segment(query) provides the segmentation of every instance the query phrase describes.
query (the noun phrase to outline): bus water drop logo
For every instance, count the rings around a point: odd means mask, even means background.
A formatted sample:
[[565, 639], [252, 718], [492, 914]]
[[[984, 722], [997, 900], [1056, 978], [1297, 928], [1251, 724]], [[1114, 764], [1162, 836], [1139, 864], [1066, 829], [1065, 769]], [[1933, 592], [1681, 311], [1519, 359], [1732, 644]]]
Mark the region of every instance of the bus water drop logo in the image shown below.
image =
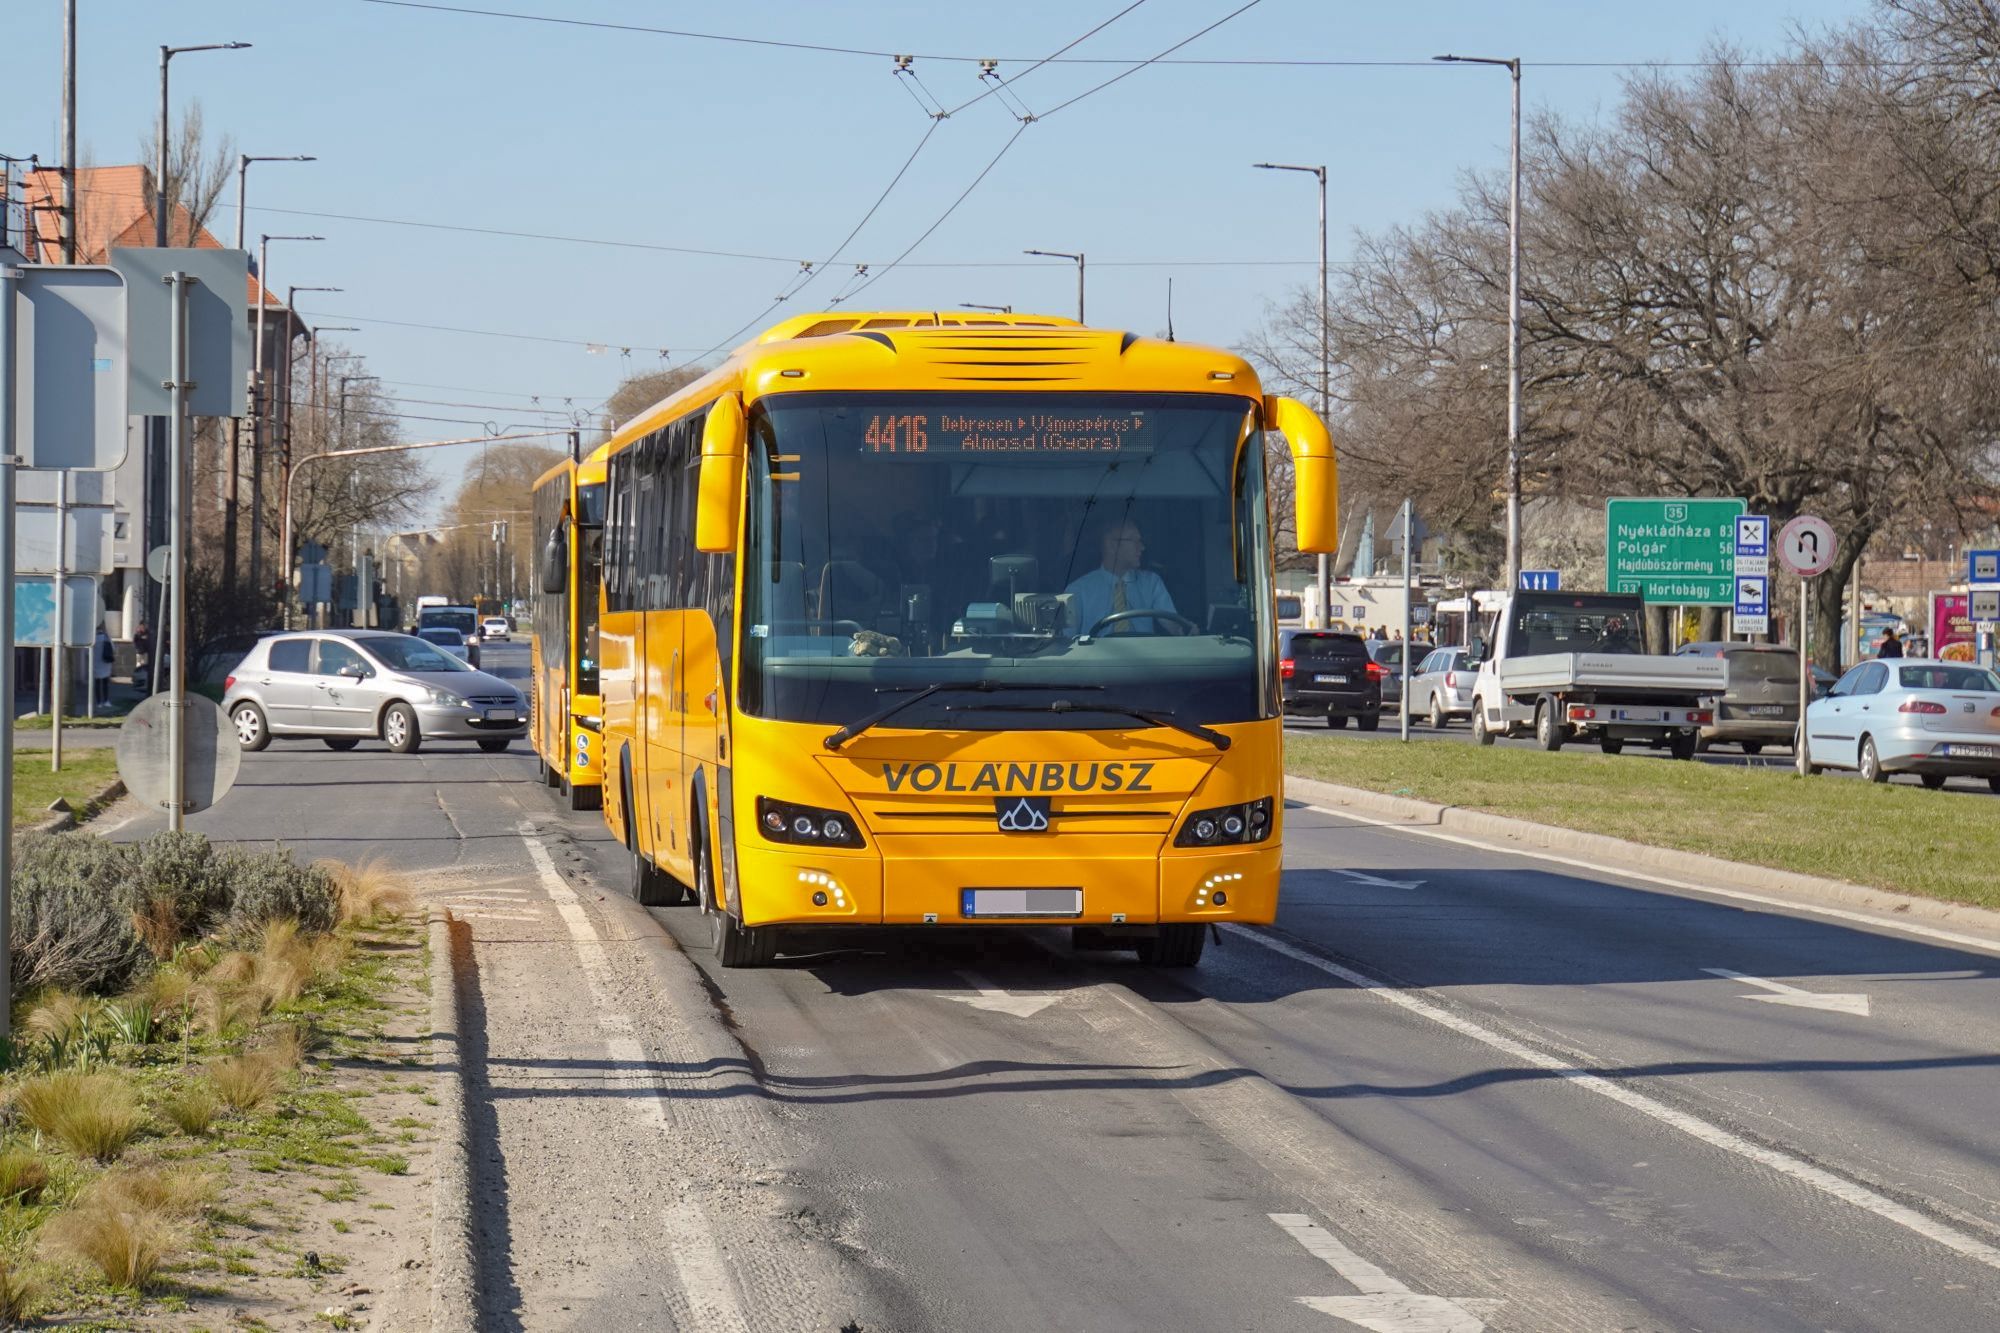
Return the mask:
[[1041, 832], [1049, 830], [1051, 803], [1049, 799], [1023, 796], [1012, 800], [1000, 799], [995, 802], [999, 830], [1003, 832]]

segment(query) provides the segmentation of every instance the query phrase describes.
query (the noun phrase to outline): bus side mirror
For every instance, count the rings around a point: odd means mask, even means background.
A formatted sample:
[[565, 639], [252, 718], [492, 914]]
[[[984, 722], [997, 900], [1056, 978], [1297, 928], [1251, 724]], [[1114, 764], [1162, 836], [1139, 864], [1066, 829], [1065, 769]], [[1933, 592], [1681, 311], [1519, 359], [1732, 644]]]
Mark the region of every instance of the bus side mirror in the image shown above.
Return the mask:
[[1315, 413], [1303, 403], [1288, 397], [1268, 396], [1264, 399], [1266, 426], [1284, 435], [1290, 448], [1294, 472], [1295, 535], [1298, 550], [1303, 553], [1338, 553], [1338, 487], [1337, 462], [1328, 429]]
[[739, 393], [724, 394], [709, 410], [703, 430], [697, 502], [695, 546], [704, 553], [719, 554], [732, 552], [736, 546], [748, 425]]
[[568, 592], [567, 546], [562, 528], [557, 528], [551, 532], [541, 554], [540, 587], [544, 594], [559, 595]]

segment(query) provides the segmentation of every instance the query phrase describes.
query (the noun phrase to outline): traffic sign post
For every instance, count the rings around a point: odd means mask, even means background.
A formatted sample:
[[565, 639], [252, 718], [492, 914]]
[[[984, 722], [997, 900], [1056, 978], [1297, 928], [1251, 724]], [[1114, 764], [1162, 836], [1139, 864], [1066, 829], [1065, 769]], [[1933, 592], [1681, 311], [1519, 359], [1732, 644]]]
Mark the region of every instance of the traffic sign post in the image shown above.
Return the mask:
[[1810, 742], [1807, 718], [1811, 695], [1811, 664], [1809, 655], [1810, 587], [1812, 579], [1832, 566], [1837, 546], [1835, 534], [1825, 521], [1814, 516], [1799, 515], [1786, 524], [1778, 539], [1778, 556], [1783, 567], [1800, 578], [1799, 654], [1800, 658], [1799, 715], [1796, 750], [1796, 770], [1801, 777], [1811, 775]]
[[1640, 593], [1648, 604], [1729, 606], [1734, 602], [1736, 521], [1748, 508], [1743, 500], [1730, 498], [1618, 498], [1607, 501], [1607, 587], [1611, 592]]

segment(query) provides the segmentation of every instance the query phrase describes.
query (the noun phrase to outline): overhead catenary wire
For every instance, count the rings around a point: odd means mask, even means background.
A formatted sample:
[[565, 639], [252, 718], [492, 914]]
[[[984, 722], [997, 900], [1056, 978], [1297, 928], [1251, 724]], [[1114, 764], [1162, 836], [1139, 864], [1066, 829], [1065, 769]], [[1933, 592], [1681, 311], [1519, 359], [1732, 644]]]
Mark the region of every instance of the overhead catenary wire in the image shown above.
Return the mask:
[[[888, 50], [766, 38], [439, 3], [428, 0], [356, 0], [360, 3], [419, 11], [651, 35], [695, 41], [752, 46], [858, 58], [892, 59], [901, 54], [928, 61], [976, 64], [984, 60], [1106, 66], [1134, 63], [1137, 58], [1056, 56], [1040, 58], [1020, 56], [979, 56], [948, 53], [899, 53]], [[1868, 67], [1873, 68], [1909, 68], [1923, 65], [1922, 60], [1712, 60], [1605, 59], [1597, 60], [1523, 60], [1523, 66], [1543, 70]], [[1437, 69], [1430, 59], [1314, 57], [1199, 57], [1178, 59], [1156, 58], [1146, 63], [1177, 67], [1298, 68], [1392, 68]]]
[[966, 102], [950, 109], [946, 114], [954, 115], [997, 93], [1054, 61], [1140, 7], [1147, 0], [1132, 0], [1132, 2], [1052, 54], [1035, 61], [1020, 73], [1004, 79], [998, 78], [996, 67], [999, 61], [982, 61], [982, 78], [992, 75], [991, 86]]

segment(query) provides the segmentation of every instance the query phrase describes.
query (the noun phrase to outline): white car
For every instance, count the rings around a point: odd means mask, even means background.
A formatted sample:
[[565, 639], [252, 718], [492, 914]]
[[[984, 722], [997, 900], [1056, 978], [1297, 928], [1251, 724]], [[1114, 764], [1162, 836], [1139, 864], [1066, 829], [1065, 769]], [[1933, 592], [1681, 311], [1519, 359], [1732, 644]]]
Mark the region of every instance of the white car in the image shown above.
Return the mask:
[[1409, 682], [1412, 717], [1427, 717], [1434, 728], [1443, 729], [1453, 717], [1470, 717], [1473, 703], [1473, 688], [1477, 678], [1476, 669], [1466, 666], [1468, 649], [1461, 647], [1436, 648], [1421, 660]]
[[483, 638], [489, 641], [508, 641], [510, 637], [510, 624], [504, 616], [488, 616], [481, 622], [480, 631]]
[[1893, 773], [1915, 773], [1927, 788], [1941, 788], [1950, 776], [1984, 777], [1995, 792], [2000, 794], [2000, 677], [1977, 665], [1933, 659], [1889, 659], [1862, 662], [1844, 674], [1826, 695], [1808, 705], [1806, 719], [1812, 768], [1852, 768], [1872, 782], [1886, 782]]

